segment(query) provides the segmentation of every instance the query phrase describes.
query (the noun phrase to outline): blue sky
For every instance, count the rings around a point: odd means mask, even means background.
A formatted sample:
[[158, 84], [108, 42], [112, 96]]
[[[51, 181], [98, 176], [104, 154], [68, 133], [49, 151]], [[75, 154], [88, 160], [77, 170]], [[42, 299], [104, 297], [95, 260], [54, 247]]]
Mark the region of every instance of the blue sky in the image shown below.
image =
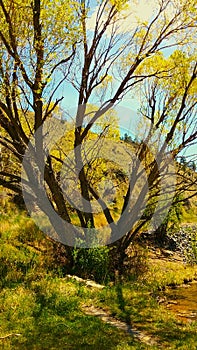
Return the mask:
[[[132, 98], [130, 92], [120, 103], [117, 109], [120, 121], [121, 134], [124, 134], [125, 132], [129, 133], [133, 135], [135, 134], [135, 129], [139, 119], [137, 111], [139, 110], [140, 106], [139, 102], [137, 98]], [[64, 98], [61, 104], [62, 108], [66, 110], [74, 112], [77, 107], [78, 98], [78, 94], [71, 84], [66, 83], [62, 85], [62, 86], [58, 91], [57, 97], [64, 96]], [[156, 9], [154, 0], [147, 1], [145, 0], [140, 0], [138, 7], [135, 8], [136, 15], [144, 20], [150, 19]], [[183, 153], [187, 156], [193, 154], [197, 155], [197, 144], [186, 149]], [[95, 20], [94, 15], [94, 10], [92, 7], [91, 16], [89, 21], [89, 25], [91, 28], [91, 24], [94, 27]], [[173, 50], [171, 49], [166, 49], [164, 53], [165, 56], [169, 56]], [[91, 3], [95, 9], [96, 2], [92, 1]], [[129, 3], [132, 4], [132, 1]], [[131, 21], [131, 18], [128, 20]]]

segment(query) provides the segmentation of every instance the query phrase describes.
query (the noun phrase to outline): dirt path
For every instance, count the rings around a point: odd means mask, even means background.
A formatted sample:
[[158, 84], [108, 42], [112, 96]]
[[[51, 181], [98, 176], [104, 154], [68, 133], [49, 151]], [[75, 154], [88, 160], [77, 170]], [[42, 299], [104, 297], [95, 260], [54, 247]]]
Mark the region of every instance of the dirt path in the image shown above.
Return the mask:
[[82, 311], [87, 315], [98, 317], [100, 319], [104, 322], [109, 324], [115, 327], [128, 333], [132, 336], [137, 340], [142, 342], [148, 345], [157, 345], [158, 343], [156, 339], [151, 336], [146, 333], [137, 330], [137, 328], [131, 326], [125, 322], [119, 320], [113, 317], [106, 311], [99, 307], [83, 305], [82, 307]]
[[[152, 336], [144, 332], [139, 331], [137, 328], [131, 326], [125, 322], [119, 320], [112, 316], [105, 310], [101, 308], [97, 307], [93, 306], [95, 305], [88, 306], [84, 304], [83, 306], [82, 304], [82, 310], [86, 315], [98, 317], [100, 319], [104, 322], [109, 324], [119, 329], [124, 331], [129, 334], [137, 340], [142, 342], [148, 345], [157, 345], [158, 343], [157, 339], [152, 337]], [[66, 277], [70, 279], [73, 279], [81, 283], [82, 283], [88, 287], [91, 288], [103, 289], [105, 286], [94, 282], [94, 281], [89, 280], [85, 280], [77, 276], [71, 275], [67, 275]]]

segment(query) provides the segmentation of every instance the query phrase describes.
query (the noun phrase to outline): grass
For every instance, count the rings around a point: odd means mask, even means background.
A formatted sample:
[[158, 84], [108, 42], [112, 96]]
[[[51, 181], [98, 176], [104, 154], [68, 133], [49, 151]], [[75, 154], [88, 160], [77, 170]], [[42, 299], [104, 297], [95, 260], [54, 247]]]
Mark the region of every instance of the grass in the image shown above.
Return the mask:
[[158, 304], [156, 300], [157, 293], [151, 293], [149, 288], [140, 284], [131, 285], [131, 283], [124, 283], [126, 284], [114, 287], [108, 291], [104, 290], [101, 298], [102, 302], [97, 303], [101, 305], [105, 304], [114, 316], [131, 323], [140, 331], [151, 336], [152, 338], [157, 340], [158, 346], [149, 348], [153, 349], [186, 349], [191, 350], [196, 349], [197, 334], [196, 329], [197, 323], [195, 322], [188, 324], [178, 321], [172, 313], [163, 306]]
[[[132, 349], [182, 349], [195, 350], [197, 337], [196, 328], [196, 323], [187, 324], [177, 321], [173, 315], [167, 310], [156, 302], [155, 298], [146, 287], [142, 288], [140, 285], [128, 283], [111, 287], [106, 287], [103, 291], [94, 290], [90, 290], [76, 282], [60, 278], [54, 278], [48, 276], [41, 281], [32, 282], [28, 287], [23, 284], [12, 289], [8, 288], [3, 289], [0, 294], [0, 302], [2, 305], [0, 316], [0, 336], [12, 333], [12, 337], [2, 340], [2, 346], [3, 349], [88, 349], [115, 349], [119, 350]], [[104, 323], [96, 317], [84, 315], [80, 308], [82, 304], [91, 305], [93, 304], [109, 310], [117, 318], [131, 322], [131, 325], [135, 325], [139, 330], [148, 334], [153, 338], [157, 339], [158, 345], [151, 346], [135, 341], [131, 336]], [[18, 333], [21, 336], [13, 336]]]
[[[87, 293], [81, 286], [76, 283], [63, 280], [60, 278], [45, 278], [44, 280], [32, 283], [27, 289], [23, 284], [13, 289], [6, 288], [0, 292], [0, 301], [2, 305], [2, 310], [0, 314], [0, 322], [1, 326], [0, 335], [13, 334], [9, 338], [2, 340], [2, 348], [5, 349], [65, 349], [124, 349], [124, 345], [132, 349], [145, 349], [146, 347], [135, 341], [128, 335], [104, 323], [96, 317], [84, 315], [80, 308], [80, 305], [83, 299], [83, 303], [91, 297], [91, 293]], [[21, 334], [16, 337], [14, 334]]]
[[[60, 349], [111, 350], [166, 349], [195, 350], [197, 338], [196, 322], [186, 323], [178, 321], [172, 312], [157, 302], [157, 298], [160, 293], [158, 289], [162, 289], [168, 284], [181, 284], [185, 278], [192, 279], [197, 275], [197, 268], [162, 259], [150, 260], [147, 256], [145, 272], [138, 275], [131, 275], [129, 280], [114, 284], [110, 283], [102, 290], [88, 288], [76, 281], [64, 278], [54, 262], [52, 242], [42, 235], [30, 219], [23, 213], [18, 211], [14, 208], [9, 208], [5, 213], [0, 215], [0, 242], [1, 246], [0, 259], [1, 264], [0, 297], [0, 337], [10, 336], [0, 340], [0, 349], [27, 350]], [[128, 323], [157, 340], [158, 345], [147, 345], [135, 340], [132, 336], [105, 323], [96, 317], [85, 315], [82, 310], [82, 305], [94, 305], [103, 308], [115, 317]]]
[[148, 286], [154, 291], [161, 290], [165, 288], [165, 286], [172, 285], [179, 285], [185, 282], [183, 280], [192, 280], [197, 278], [197, 265], [192, 266], [188, 265], [182, 263], [159, 259], [155, 259], [148, 262], [149, 267], [146, 275], [141, 277], [142, 282]]

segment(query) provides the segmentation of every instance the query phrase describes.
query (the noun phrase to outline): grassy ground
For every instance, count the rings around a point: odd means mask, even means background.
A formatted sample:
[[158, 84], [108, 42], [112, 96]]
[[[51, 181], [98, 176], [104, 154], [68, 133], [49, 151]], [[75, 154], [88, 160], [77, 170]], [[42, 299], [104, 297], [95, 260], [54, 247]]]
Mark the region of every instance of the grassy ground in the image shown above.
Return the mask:
[[[11, 333], [10, 337], [1, 340], [1, 349], [107, 349], [182, 349], [195, 350], [197, 336], [195, 323], [182, 323], [176, 319], [174, 315], [157, 303], [155, 296], [147, 288], [140, 285], [128, 283], [111, 287], [107, 287], [102, 291], [90, 290], [76, 282], [67, 281], [60, 278], [53, 278], [48, 276], [41, 281], [32, 282], [29, 286], [21, 284], [14, 288], [4, 288], [0, 294], [1, 311], [0, 316], [0, 333], [2, 337]], [[94, 316], [84, 315], [80, 308], [83, 304], [100, 306], [111, 312], [114, 316], [131, 324], [157, 341], [158, 345], [150, 346], [136, 341], [129, 335], [104, 323]]]
[[[29, 288], [21, 285], [11, 290], [6, 288], [1, 292], [0, 299], [3, 304], [3, 308], [1, 314], [1, 335], [12, 334], [9, 338], [2, 340], [2, 348], [9, 349], [115, 349], [123, 345], [126, 339], [132, 345], [132, 340], [122, 332], [105, 324], [101, 321], [94, 317], [85, 316], [80, 310], [80, 305], [82, 298], [84, 301], [87, 297], [80, 287], [72, 283], [64, 282], [60, 279], [46, 279], [33, 283]], [[21, 334], [17, 336], [13, 334]]]
[[[1, 276], [0, 285], [0, 348], [18, 350], [68, 349], [117, 350], [160, 349], [168, 349], [195, 350], [197, 340], [196, 323], [185, 323], [178, 321], [171, 312], [157, 302], [158, 289], [162, 289], [165, 285], [175, 283], [182, 283], [185, 278], [191, 279], [197, 276], [197, 267], [187, 267], [178, 262], [160, 258], [150, 259], [145, 251], [142, 272], [139, 265], [139, 271], [134, 270], [126, 282], [107, 285], [102, 291], [95, 288], [89, 289], [79, 282], [65, 278], [57, 268], [52, 257], [52, 244], [38, 230], [30, 219], [13, 208], [9, 208], [0, 217], [0, 242], [1, 246], [0, 261]], [[127, 322], [156, 339], [158, 345], [150, 346], [134, 340], [132, 336], [105, 323], [96, 317], [85, 315], [81, 307], [85, 305], [93, 305], [101, 307], [119, 319]]]

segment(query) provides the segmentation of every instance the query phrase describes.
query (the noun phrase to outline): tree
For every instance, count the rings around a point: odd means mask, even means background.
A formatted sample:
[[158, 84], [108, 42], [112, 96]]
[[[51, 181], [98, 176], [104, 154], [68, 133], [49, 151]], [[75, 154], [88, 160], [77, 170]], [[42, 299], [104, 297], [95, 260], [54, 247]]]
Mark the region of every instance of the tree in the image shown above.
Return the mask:
[[[67, 253], [72, 266], [72, 251], [77, 239], [88, 240], [91, 229], [95, 232], [97, 210], [98, 206], [108, 226], [106, 236], [100, 240], [103, 245], [107, 238], [111, 245], [115, 268], [122, 266], [126, 250], [133, 239], [148, 222], [153, 222], [154, 211], [157, 211], [157, 218], [161, 217], [166, 205], [162, 205], [171, 195], [169, 190], [158, 199], [163, 179], [171, 174], [167, 172], [169, 163], [181, 150], [196, 140], [197, 134], [194, 123], [194, 111], [196, 107], [196, 58], [193, 52], [196, 24], [196, 4], [193, 0], [180, 2], [165, 0], [154, 2], [155, 7], [148, 19], [140, 18], [133, 8], [140, 5], [140, 1], [99, 1], [97, 6], [86, 1], [40, 0], [26, 1], [0, 0], [0, 10], [2, 21], [0, 29], [0, 78], [1, 90], [0, 113], [0, 124], [4, 132], [1, 136], [0, 143], [11, 152], [24, 169], [21, 187], [19, 174], [15, 174], [11, 169], [0, 172], [0, 184], [16, 192], [24, 195], [26, 202], [34, 202], [43, 214], [44, 222], [41, 227], [46, 227], [49, 235], [67, 245]], [[127, 94], [133, 91], [137, 94], [144, 89], [143, 106], [141, 110], [147, 121], [142, 129], [142, 142], [136, 146], [135, 153], [138, 157], [132, 162], [133, 150], [113, 139], [112, 133], [107, 140], [108, 121], [107, 114]], [[73, 123], [66, 123], [64, 114], [53, 119], [63, 98], [68, 102], [67, 93], [70, 84], [75, 90], [77, 108]], [[73, 150], [68, 153], [63, 148], [57, 155], [58, 139], [63, 138], [74, 123], [74, 128], [70, 130]], [[117, 190], [119, 206], [117, 214], [112, 201], [107, 202], [104, 192]], [[112, 181], [108, 188], [99, 187], [98, 180], [112, 174]], [[101, 162], [100, 176], [96, 176], [95, 168], [99, 158], [104, 158], [103, 146], [107, 154], [107, 161]], [[124, 152], [123, 170], [118, 173], [116, 163]], [[177, 50], [166, 60], [162, 53], [166, 49]], [[96, 134], [93, 129], [102, 116], [103, 126]], [[60, 87], [65, 88], [65, 96], [60, 97]], [[63, 165], [64, 169], [62, 178], [59, 170]], [[68, 185], [75, 178], [75, 187]], [[190, 47], [188, 55], [181, 53]], [[76, 196], [71, 197], [70, 193], [76, 191]], [[159, 139], [155, 133], [160, 130]], [[110, 170], [104, 169], [109, 164]], [[76, 221], [80, 227], [73, 225]], [[73, 191], [66, 191], [70, 187]]]

